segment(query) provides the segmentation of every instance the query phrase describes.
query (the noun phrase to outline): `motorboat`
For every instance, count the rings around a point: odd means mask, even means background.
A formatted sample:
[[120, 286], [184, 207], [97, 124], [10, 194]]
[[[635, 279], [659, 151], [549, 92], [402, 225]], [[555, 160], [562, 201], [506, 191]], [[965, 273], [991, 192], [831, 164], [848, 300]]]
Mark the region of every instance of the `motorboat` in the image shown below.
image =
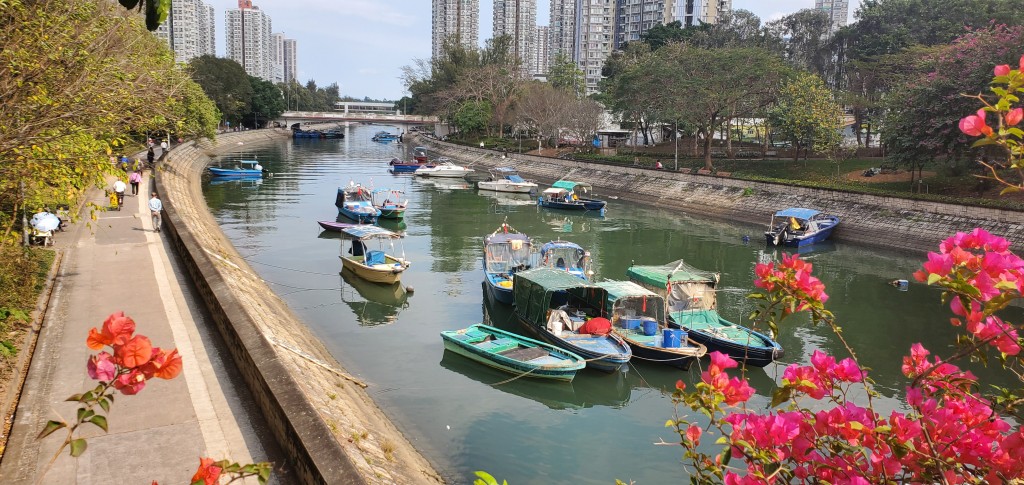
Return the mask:
[[222, 177], [263, 177], [264, 167], [255, 160], [239, 160], [234, 168], [209, 167], [209, 171], [213, 176]]
[[403, 200], [404, 192], [396, 189], [382, 188], [371, 190], [370, 195], [371, 203], [380, 213], [379, 217], [383, 219], [402, 219], [409, 203], [408, 199]]
[[490, 171], [491, 175], [490, 180], [482, 181], [477, 182], [477, 188], [481, 190], [515, 193], [529, 193], [537, 189], [538, 185], [536, 183], [525, 180], [518, 174], [517, 170], [511, 167], [499, 167]]
[[789, 208], [776, 212], [773, 216], [765, 235], [766, 241], [768, 245], [799, 247], [823, 241], [829, 238], [841, 220], [838, 216], [825, 214], [813, 209], [801, 208]]
[[458, 165], [451, 162], [445, 162], [432, 167], [422, 167], [413, 172], [418, 176], [452, 178], [461, 178], [474, 170]]
[[419, 168], [432, 167], [435, 165], [429, 164], [426, 160], [420, 161], [416, 158], [414, 162], [409, 162], [398, 158], [394, 158], [389, 163], [391, 173], [415, 173]]
[[368, 222], [373, 224], [381, 214], [381, 211], [375, 207], [372, 202], [370, 191], [351, 180], [348, 185], [343, 187], [339, 187], [337, 192], [335, 204], [343, 215], [360, 223]]
[[[361, 278], [371, 282], [391, 285], [400, 281], [401, 275], [411, 264], [405, 257], [403, 249], [401, 258], [384, 252], [385, 243], [393, 248], [393, 242], [401, 239], [401, 235], [373, 225], [363, 225], [343, 229], [343, 248], [346, 240], [350, 242], [349, 248], [346, 254], [339, 255], [344, 268], [349, 270]], [[377, 242], [378, 249], [370, 249], [370, 243]]]
[[538, 204], [546, 208], [569, 210], [598, 211], [603, 215], [607, 204], [604, 200], [591, 198], [590, 195], [593, 191], [593, 187], [588, 183], [565, 180], [560, 180], [554, 183], [552, 187], [544, 190], [538, 200]]

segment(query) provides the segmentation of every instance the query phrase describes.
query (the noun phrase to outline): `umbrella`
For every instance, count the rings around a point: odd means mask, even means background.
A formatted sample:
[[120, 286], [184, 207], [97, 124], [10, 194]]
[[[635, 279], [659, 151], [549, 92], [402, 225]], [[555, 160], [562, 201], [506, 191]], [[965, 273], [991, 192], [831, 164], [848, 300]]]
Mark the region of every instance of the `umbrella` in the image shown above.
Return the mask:
[[55, 214], [48, 212], [39, 212], [34, 215], [29, 224], [35, 229], [43, 232], [52, 231], [58, 228], [60, 224], [60, 219]]

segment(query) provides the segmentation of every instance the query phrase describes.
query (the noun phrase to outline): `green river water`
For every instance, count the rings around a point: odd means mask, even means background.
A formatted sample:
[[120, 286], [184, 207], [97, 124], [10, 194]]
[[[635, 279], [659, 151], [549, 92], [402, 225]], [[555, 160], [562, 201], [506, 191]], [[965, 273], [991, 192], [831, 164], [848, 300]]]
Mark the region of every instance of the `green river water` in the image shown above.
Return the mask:
[[[474, 470], [484, 470], [512, 484], [613, 483], [616, 478], [641, 484], [668, 484], [687, 480], [679, 446], [658, 446], [654, 443], [678, 441], [664, 423], [674, 415], [669, 393], [677, 380], [699, 380], [699, 365], [686, 372], [645, 362], [634, 362], [625, 373], [607, 374], [584, 369], [571, 384], [517, 379], [444, 351], [439, 332], [485, 321], [514, 331], [519, 327], [509, 308], [488, 300], [482, 288], [482, 240], [505, 220], [540, 243], [562, 237], [592, 251], [598, 279], [622, 279], [629, 264], [659, 264], [682, 258], [697, 268], [721, 272], [719, 310], [728, 319], [739, 322], [754, 308], [744, 296], [752, 290], [754, 264], [780, 258], [781, 250], [766, 248], [760, 236], [764, 227], [702, 219], [700, 214], [686, 214], [611, 199], [606, 218], [539, 209], [530, 196], [480, 194], [462, 179], [436, 181], [389, 174], [387, 162], [394, 157], [408, 158], [413, 145], [379, 144], [369, 140], [380, 126], [351, 126], [343, 140], [289, 140], [232, 154], [223, 160], [257, 157], [273, 175], [262, 180], [204, 180], [205, 197], [214, 215], [239, 251], [326, 345], [346, 369], [370, 384], [367, 391], [450, 483], [471, 483]], [[935, 351], [944, 351], [954, 339], [947, 308], [939, 303], [939, 291], [912, 282], [906, 293], [887, 285], [894, 278], [909, 278], [924, 258], [838, 243], [825, 243], [803, 253], [827, 288], [828, 303], [883, 396], [874, 403], [881, 414], [902, 407], [901, 358], [916, 341]], [[352, 180], [369, 186], [403, 189], [411, 202], [404, 223], [384, 222], [383, 227], [406, 232], [402, 246], [412, 265], [402, 281], [416, 290], [406, 295], [341, 274], [340, 241], [335, 234], [321, 232], [316, 220], [340, 220], [334, 201], [337, 188]], [[786, 351], [781, 363], [806, 362], [817, 348], [843, 357], [844, 351], [831, 331], [797, 316], [784, 324], [779, 341]], [[750, 406], [764, 410], [784, 365], [750, 371], [751, 383], [758, 391]]]

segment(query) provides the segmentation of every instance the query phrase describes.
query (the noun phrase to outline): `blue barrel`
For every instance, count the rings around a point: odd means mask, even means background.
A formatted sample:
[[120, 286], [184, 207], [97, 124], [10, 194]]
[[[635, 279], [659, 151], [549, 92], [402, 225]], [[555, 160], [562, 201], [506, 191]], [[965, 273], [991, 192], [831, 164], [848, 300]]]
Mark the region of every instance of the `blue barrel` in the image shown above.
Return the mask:
[[634, 317], [630, 318], [625, 318], [621, 320], [621, 326], [625, 329], [629, 330], [630, 329], [635, 329], [640, 328], [641, 324], [641, 319], [638, 317]]
[[649, 318], [643, 318], [642, 321], [643, 334], [646, 336], [652, 336], [656, 335], [658, 328], [658, 323], [656, 320]]

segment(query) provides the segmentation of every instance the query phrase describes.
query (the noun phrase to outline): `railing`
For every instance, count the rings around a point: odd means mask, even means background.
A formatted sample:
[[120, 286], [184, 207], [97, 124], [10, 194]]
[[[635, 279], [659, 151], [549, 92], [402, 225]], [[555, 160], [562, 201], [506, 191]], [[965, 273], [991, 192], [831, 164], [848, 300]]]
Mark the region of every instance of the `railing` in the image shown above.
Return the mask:
[[279, 119], [287, 126], [294, 122], [309, 121], [354, 121], [385, 122], [415, 124], [425, 124], [436, 123], [440, 120], [435, 116], [406, 115], [374, 113], [338, 112], [321, 112], [287, 111], [280, 115]]

